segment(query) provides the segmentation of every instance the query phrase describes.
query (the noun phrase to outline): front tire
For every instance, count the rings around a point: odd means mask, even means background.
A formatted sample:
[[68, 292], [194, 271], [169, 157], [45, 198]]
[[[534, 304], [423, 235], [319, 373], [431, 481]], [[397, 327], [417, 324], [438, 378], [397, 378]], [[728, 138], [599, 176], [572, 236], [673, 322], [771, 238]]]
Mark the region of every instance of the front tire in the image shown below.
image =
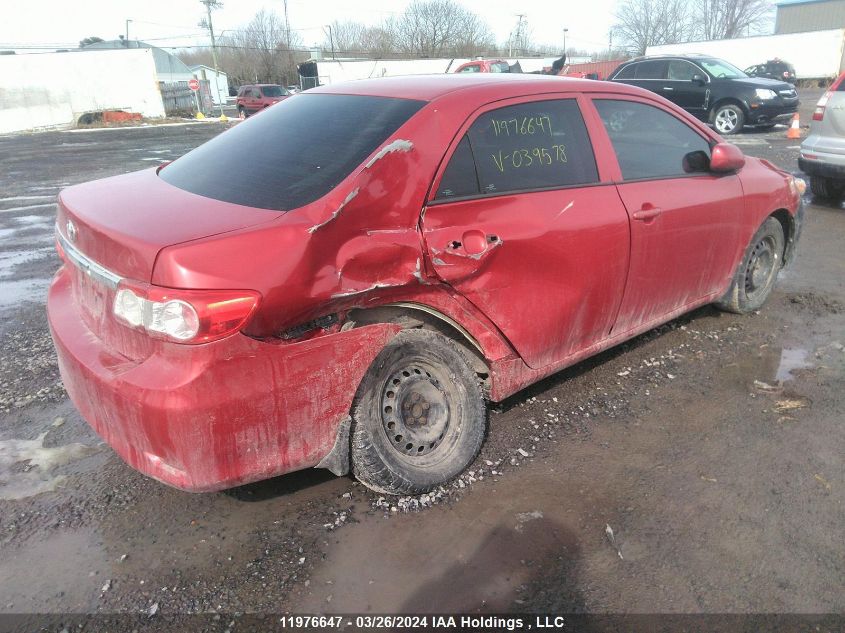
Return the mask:
[[740, 132], [743, 128], [745, 120], [745, 116], [744, 112], [740, 106], [730, 103], [718, 107], [714, 112], [713, 117], [713, 125], [717, 132], [722, 135], [731, 135]]
[[238, 114], [240, 119], [242, 120], [248, 117], [248, 116], [247, 112], [245, 108], [239, 105], [238, 110]]
[[756, 232], [749, 245], [726, 293], [715, 305], [721, 310], [741, 314], [749, 313], [759, 309], [769, 297], [779, 271], [782, 267], [785, 242], [784, 232], [781, 223], [775, 218], [769, 217]]
[[396, 495], [425, 493], [459, 475], [477, 456], [486, 433], [486, 406], [479, 380], [467, 357], [467, 352], [452, 340], [434, 332], [414, 329], [401, 331], [375, 359], [361, 382], [353, 407], [353, 424], [351, 438], [351, 459], [353, 475], [374, 491]]

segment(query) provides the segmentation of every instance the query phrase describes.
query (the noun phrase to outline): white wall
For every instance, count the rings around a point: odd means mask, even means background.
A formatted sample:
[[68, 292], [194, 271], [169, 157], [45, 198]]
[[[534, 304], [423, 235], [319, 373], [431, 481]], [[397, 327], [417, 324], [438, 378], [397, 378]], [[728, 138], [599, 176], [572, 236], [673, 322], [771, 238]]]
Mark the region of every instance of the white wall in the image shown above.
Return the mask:
[[776, 57], [791, 63], [795, 68], [797, 78], [820, 78], [837, 76], [843, 68], [843, 42], [845, 42], [845, 29], [833, 29], [831, 30], [741, 38], [730, 40], [717, 40], [647, 47], [646, 55], [666, 54], [702, 53], [723, 59], [742, 69], [761, 63]]
[[146, 117], [163, 117], [164, 111], [152, 54], [149, 49], [131, 50], [104, 50], [77, 52], [9, 55], [0, 56], [0, 133], [5, 133], [43, 128], [72, 126], [84, 112], [110, 109], [137, 112]]
[[[331, 84], [343, 81], [390, 76], [421, 74], [453, 73], [461, 64], [472, 60], [467, 58], [439, 59], [395, 60], [359, 60], [343, 61], [323, 60], [317, 62], [319, 78], [322, 84]], [[510, 65], [519, 60], [523, 72], [541, 71], [543, 67], [550, 67], [556, 58], [549, 58], [515, 58], [506, 60]]]

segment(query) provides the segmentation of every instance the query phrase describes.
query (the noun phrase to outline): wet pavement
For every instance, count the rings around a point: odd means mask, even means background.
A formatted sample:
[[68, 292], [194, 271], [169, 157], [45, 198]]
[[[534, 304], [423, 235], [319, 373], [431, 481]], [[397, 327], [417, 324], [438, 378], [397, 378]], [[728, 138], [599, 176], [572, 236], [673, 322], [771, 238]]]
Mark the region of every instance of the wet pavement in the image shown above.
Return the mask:
[[[67, 184], [147, 167], [178, 155], [219, 132], [216, 123], [141, 130], [113, 130], [0, 137], [0, 449], [0, 613], [131, 613], [432, 612], [750, 613], [755, 612], [842, 613], [845, 609], [843, 446], [845, 442], [845, 278], [841, 252], [845, 237], [845, 209], [810, 202], [797, 261], [783, 274], [769, 303], [757, 314], [741, 317], [703, 308], [537, 384], [491, 410], [489, 437], [477, 461], [460, 480], [424, 497], [384, 498], [348, 479], [315, 469], [217, 494], [190, 495], [166, 487], [131, 470], [88, 428], [67, 400], [60, 383], [43, 311], [43, 296], [57, 261], [51, 247], [55, 192]], [[743, 151], [796, 171], [797, 145], [779, 129], [769, 133], [738, 136]]]

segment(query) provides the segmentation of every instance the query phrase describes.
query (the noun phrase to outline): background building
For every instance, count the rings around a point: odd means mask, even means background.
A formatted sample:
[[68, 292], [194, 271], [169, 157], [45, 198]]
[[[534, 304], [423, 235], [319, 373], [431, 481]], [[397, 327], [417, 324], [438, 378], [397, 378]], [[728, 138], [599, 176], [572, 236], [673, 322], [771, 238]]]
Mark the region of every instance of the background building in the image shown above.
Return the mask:
[[775, 34], [782, 34], [845, 28], [845, 0], [780, 0], [776, 5], [776, 13]]

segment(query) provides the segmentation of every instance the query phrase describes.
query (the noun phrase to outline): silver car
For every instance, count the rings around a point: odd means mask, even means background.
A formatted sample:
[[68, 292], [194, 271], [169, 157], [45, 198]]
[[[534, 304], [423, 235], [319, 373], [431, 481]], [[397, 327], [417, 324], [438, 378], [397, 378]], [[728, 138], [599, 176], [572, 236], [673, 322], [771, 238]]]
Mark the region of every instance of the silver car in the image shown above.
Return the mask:
[[818, 198], [840, 200], [845, 192], [845, 73], [842, 73], [818, 102], [812, 117], [809, 134], [802, 144], [798, 161], [800, 169], [810, 177], [811, 192]]

